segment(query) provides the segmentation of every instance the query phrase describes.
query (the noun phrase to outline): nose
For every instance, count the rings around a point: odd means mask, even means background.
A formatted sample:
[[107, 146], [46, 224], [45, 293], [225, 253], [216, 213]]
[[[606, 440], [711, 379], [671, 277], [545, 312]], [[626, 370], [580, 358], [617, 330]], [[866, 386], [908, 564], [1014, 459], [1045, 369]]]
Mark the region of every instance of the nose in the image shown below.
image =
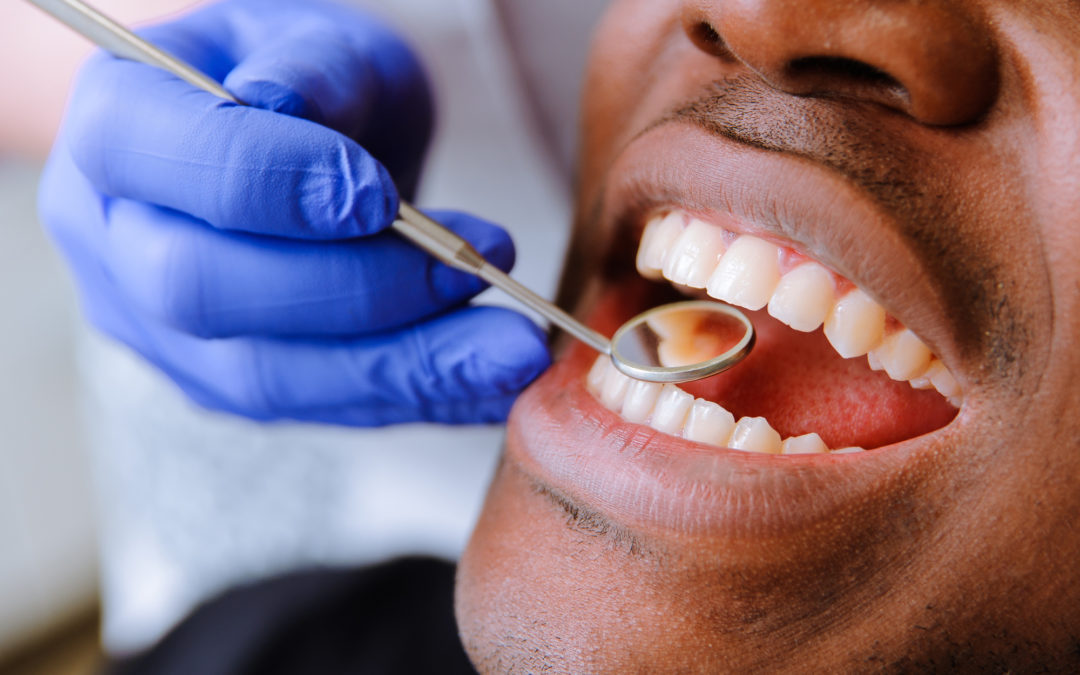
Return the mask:
[[718, 58], [739, 60], [776, 89], [796, 95], [837, 97], [878, 103], [903, 111], [920, 122], [933, 125], [956, 125], [974, 122], [990, 108], [997, 96], [999, 76], [996, 51], [986, 25], [960, 7], [933, 0], [683, 0], [681, 16], [686, 33], [698, 48]]

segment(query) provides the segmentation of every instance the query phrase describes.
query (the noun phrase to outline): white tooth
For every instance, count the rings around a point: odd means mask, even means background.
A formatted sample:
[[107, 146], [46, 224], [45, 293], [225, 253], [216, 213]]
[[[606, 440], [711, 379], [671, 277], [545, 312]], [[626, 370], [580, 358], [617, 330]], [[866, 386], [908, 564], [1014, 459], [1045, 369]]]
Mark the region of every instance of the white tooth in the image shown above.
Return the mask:
[[783, 441], [782, 448], [782, 454], [788, 455], [797, 454], [816, 454], [829, 452], [827, 446], [817, 433], [810, 433], [801, 436], [789, 438]]
[[920, 390], [927, 390], [934, 387], [924, 372], [924, 375], [907, 381], [912, 388]]
[[865, 452], [864, 448], [856, 447], [847, 447], [839, 449], [836, 450], [832, 450], [830, 454], [851, 454]]
[[729, 443], [729, 447], [740, 450], [772, 454], [779, 454], [782, 450], [782, 443], [780, 435], [773, 429], [763, 417], [744, 417], [737, 422]]
[[883, 370], [883, 366], [877, 353], [876, 350], [870, 352], [866, 355], [870, 369], [874, 371], [879, 371]]
[[824, 334], [838, 353], [845, 359], [864, 355], [879, 344], [883, 336], [885, 321], [885, 310], [860, 290], [855, 289], [840, 299], [825, 322]]
[[691, 407], [683, 432], [684, 437], [690, 440], [709, 444], [725, 448], [735, 426], [734, 416], [718, 404], [700, 399], [696, 399]]
[[774, 245], [753, 236], [743, 235], [736, 240], [722, 257], [707, 283], [707, 292], [712, 297], [753, 310], [758, 310], [766, 305], [780, 281], [779, 260], [779, 249]]
[[957, 397], [960, 393], [960, 387], [955, 379], [940, 360], [935, 359], [931, 364], [924, 375], [935, 389], [944, 396], [948, 398]]
[[724, 243], [722, 237], [722, 230], [697, 219], [692, 219], [683, 231], [675, 240], [665, 258], [663, 275], [672, 282], [695, 288], [704, 288], [720, 257], [724, 251]]
[[601, 392], [601, 402], [609, 409], [616, 412], [620, 410], [628, 388], [632, 381], [632, 379], [618, 371], [612, 366], [608, 370], [605, 376], [603, 386]]
[[658, 215], [647, 222], [642, 234], [636, 258], [636, 266], [639, 273], [645, 277], [653, 277], [658, 276], [655, 269], [646, 263], [652, 256], [652, 250], [661, 224], [664, 218]]
[[676, 434], [682, 430], [686, 418], [694, 399], [691, 395], [672, 385], [664, 385], [658, 397], [650, 422], [650, 426], [659, 431], [671, 434]]
[[613, 368], [609, 357], [602, 354], [595, 361], [587, 376], [587, 386], [591, 392], [598, 395], [602, 391], [608, 368]]
[[963, 406], [964, 400], [963, 395], [956, 395], [958, 396], [948, 397], [950, 404], [959, 409]]
[[633, 380], [628, 386], [623, 403], [622, 415], [626, 420], [636, 423], [643, 423], [653, 411], [656, 402], [662, 388], [660, 384], [637, 380]]
[[903, 329], [885, 337], [881, 344], [870, 353], [875, 355], [890, 378], [902, 381], [917, 377], [925, 373], [930, 364], [932, 357], [930, 350], [909, 329]]
[[684, 218], [682, 213], [678, 211], [673, 211], [662, 217], [655, 218], [647, 224], [640, 243], [636, 262], [639, 273], [646, 278], [657, 279], [661, 277], [664, 264], [664, 259], [671, 246], [684, 227]]
[[815, 263], [806, 263], [794, 268], [782, 277], [768, 304], [768, 311], [774, 317], [798, 331], [811, 332], [821, 326], [835, 303], [835, 293], [832, 275], [823, 267]]

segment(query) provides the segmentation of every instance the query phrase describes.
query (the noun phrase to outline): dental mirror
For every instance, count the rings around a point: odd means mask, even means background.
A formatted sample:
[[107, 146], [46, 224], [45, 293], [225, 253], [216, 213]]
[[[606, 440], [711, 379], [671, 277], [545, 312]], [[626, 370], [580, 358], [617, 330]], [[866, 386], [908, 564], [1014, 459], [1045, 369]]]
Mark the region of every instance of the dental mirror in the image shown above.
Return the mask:
[[[446, 264], [479, 277], [510, 295], [599, 352], [609, 355], [618, 370], [631, 377], [652, 382], [675, 383], [701, 379], [731, 368], [748, 355], [756, 340], [753, 325], [739, 309], [718, 302], [688, 301], [657, 307], [633, 318], [619, 329], [611, 340], [586, 326], [489, 263], [468, 242], [402, 200], [397, 218], [391, 226], [394, 230]], [[238, 104], [244, 105], [213, 80], [190, 65], [144, 40], [81, 0], [27, 0], [97, 45], [117, 56], [160, 68], [207, 92]]]
[[644, 312], [624, 324], [611, 339], [611, 356], [616, 369], [633, 378], [656, 382], [677, 383], [700, 379], [726, 370], [746, 357], [754, 346], [755, 334], [752, 324], [742, 312], [729, 305], [708, 301], [689, 301], [668, 304]]

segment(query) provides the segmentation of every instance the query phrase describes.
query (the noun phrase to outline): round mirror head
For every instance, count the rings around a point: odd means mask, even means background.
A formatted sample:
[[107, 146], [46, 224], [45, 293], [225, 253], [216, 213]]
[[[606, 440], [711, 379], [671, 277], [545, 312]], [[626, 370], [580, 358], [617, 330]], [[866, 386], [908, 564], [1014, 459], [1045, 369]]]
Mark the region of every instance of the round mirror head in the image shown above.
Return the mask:
[[624, 324], [611, 339], [611, 358], [617, 369], [630, 377], [653, 382], [674, 383], [697, 380], [719, 373], [737, 364], [750, 353], [756, 339], [753, 325], [743, 312], [732, 306], [712, 301], [686, 301], [661, 306], [642, 313]]

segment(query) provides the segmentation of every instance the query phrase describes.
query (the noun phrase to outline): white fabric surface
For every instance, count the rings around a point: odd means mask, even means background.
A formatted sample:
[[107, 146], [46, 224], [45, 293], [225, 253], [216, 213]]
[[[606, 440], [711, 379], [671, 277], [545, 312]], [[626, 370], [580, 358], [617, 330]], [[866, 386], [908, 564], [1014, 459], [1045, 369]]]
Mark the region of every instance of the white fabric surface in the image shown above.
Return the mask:
[[[81, 361], [89, 387], [91, 434], [99, 500], [105, 644], [114, 653], [132, 652], [152, 643], [199, 603], [234, 585], [303, 566], [365, 563], [407, 553], [429, 553], [454, 559], [460, 553], [479, 508], [499, 450], [502, 427], [455, 428], [414, 426], [375, 430], [354, 430], [303, 425], [261, 425], [195, 408], [168, 382], [122, 348], [95, 336], [84, 340]], [[562, 59], [558, 93], [541, 83], [523, 88], [519, 76], [530, 69], [514, 61], [492, 0], [397, 0], [372, 4], [408, 34], [431, 71], [439, 104], [439, 130], [418, 202], [426, 206], [467, 210], [507, 226], [521, 254], [514, 275], [543, 294], [554, 294], [569, 224], [569, 183], [564, 171], [572, 144], [566, 122], [575, 118], [575, 100], [586, 35], [601, 0], [550, 0], [548, 19], [570, 21], [552, 35]], [[505, 0], [509, 12], [531, 0]], [[542, 96], [545, 105], [537, 107], [528, 97]], [[488, 293], [486, 300], [510, 303]]]

